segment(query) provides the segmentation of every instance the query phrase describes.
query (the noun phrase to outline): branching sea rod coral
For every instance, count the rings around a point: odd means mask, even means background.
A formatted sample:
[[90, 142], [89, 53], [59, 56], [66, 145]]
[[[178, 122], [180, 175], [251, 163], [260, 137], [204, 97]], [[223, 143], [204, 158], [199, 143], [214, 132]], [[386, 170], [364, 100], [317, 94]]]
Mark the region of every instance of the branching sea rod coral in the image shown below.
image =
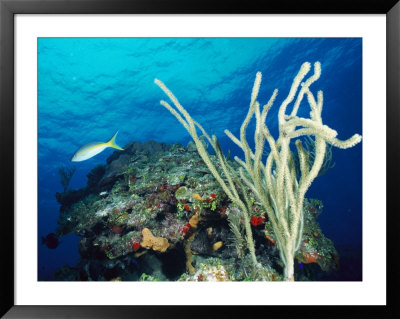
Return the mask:
[[76, 167], [63, 166], [65, 167], [59, 167], [60, 182], [62, 185], [65, 193], [67, 191], [70, 181], [74, 174], [76, 170]]
[[[261, 108], [257, 99], [262, 76], [258, 71], [253, 87], [248, 113], [240, 129], [240, 138], [235, 137], [229, 130], [224, 130], [231, 140], [244, 151], [244, 161], [235, 156], [235, 160], [242, 166], [239, 171], [240, 179], [238, 179], [234, 170], [229, 167], [219, 147], [215, 135], [211, 139], [201, 126], [194, 121], [176, 98], [160, 80], [154, 82], [169, 96], [176, 109], [164, 101], [159, 102], [165, 107], [177, 118], [191, 135], [202, 158], [227, 195], [241, 209], [245, 221], [247, 245], [255, 265], [257, 265], [249, 218], [250, 207], [246, 192], [242, 191], [244, 184], [251, 189], [261, 202], [265, 208], [273, 229], [282, 261], [285, 267], [284, 272], [284, 278], [288, 281], [294, 281], [294, 257], [301, 244], [303, 229], [303, 205], [306, 192], [320, 171], [326, 152], [327, 143], [343, 149], [353, 147], [361, 141], [361, 136], [357, 134], [344, 141], [337, 139], [337, 132], [323, 124], [321, 115], [323, 103], [323, 91], [318, 91], [316, 97], [310, 90], [311, 84], [318, 80], [321, 74], [321, 66], [319, 62], [314, 63], [314, 73], [306, 79], [307, 75], [311, 69], [311, 64], [306, 62], [301, 67], [293, 82], [288, 95], [280, 106], [278, 114], [279, 134], [277, 140], [273, 137], [265, 123], [267, 114], [275, 100], [278, 90], [274, 91], [269, 101]], [[224, 171], [227, 182], [223, 180], [211, 161], [209, 155], [197, 136], [196, 128], [199, 128], [216, 152], [219, 161]], [[254, 135], [255, 145], [254, 151], [250, 149], [246, 137], [246, 129], [254, 114], [256, 122], [256, 127]], [[300, 138], [304, 136], [314, 136], [315, 154], [311, 159], [304, 149]], [[311, 109], [310, 118], [301, 117], [297, 115], [299, 107], [305, 96]], [[297, 177], [292, 153], [290, 147], [291, 139], [295, 139], [301, 174]], [[270, 151], [264, 163], [263, 161], [264, 147], [268, 143]], [[292, 112], [287, 113], [287, 107], [294, 101]]]
[[[243, 185], [240, 181], [235, 172], [228, 164], [220, 148], [217, 140], [215, 136], [210, 137], [199, 123], [193, 120], [169, 89], [160, 81], [156, 79], [155, 83], [167, 94], [181, 114], [183, 115], [185, 119], [170, 105], [165, 101], [160, 101], [160, 103], [168, 109], [181, 123], [186, 129], [192, 137], [194, 141], [199, 154], [210, 171], [219, 183], [227, 195], [240, 209], [239, 211], [243, 214], [246, 236], [247, 247], [249, 251], [254, 266], [257, 267], [258, 265], [255, 253], [254, 243], [250, 223], [249, 213], [251, 209], [251, 204], [246, 195]], [[226, 183], [211, 160], [209, 155], [203, 142], [203, 138], [197, 135], [196, 127], [199, 128], [203, 135], [210, 143], [217, 155], [220, 164], [227, 180]], [[232, 181], [235, 179], [237, 185]], [[238, 195], [242, 191], [242, 196]], [[241, 199], [244, 198], [245, 202]]]

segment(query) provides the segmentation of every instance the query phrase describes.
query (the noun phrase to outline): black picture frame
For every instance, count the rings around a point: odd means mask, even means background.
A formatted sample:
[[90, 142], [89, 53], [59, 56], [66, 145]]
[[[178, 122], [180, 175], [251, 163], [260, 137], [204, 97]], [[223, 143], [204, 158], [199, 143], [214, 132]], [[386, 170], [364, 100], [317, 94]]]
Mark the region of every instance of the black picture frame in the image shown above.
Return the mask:
[[[398, 191], [395, 183], [399, 180], [398, 165], [400, 161], [398, 136], [400, 136], [400, 62], [400, 4], [398, 0], [287, 0], [258, 2], [250, 0], [238, 2], [212, 0], [193, 1], [171, 0], [55, 0], [48, 1], [31, 0], [0, 0], [0, 134], [1, 138], [0, 179], [2, 187], [0, 194], [1, 212], [1, 248], [0, 277], [1, 303], [0, 314], [6, 318], [158, 318], [185, 316], [196, 317], [225, 317], [229, 315], [242, 316], [293, 315], [299, 317], [312, 314], [349, 317], [368, 315], [383, 318], [391, 318], [399, 315], [398, 296], [399, 274], [395, 262], [399, 241], [395, 233], [399, 224], [396, 196]], [[224, 306], [16, 306], [14, 300], [14, 159], [14, 18], [16, 14], [40, 14], [147, 14], [218, 14], [222, 13], [255, 14], [296, 14], [300, 13], [317, 14], [385, 14], [387, 23], [386, 35], [387, 51], [387, 119], [386, 159], [387, 193], [387, 279], [387, 306], [327, 306], [309, 307], [291, 306], [287, 307], [247, 306], [228, 307]]]

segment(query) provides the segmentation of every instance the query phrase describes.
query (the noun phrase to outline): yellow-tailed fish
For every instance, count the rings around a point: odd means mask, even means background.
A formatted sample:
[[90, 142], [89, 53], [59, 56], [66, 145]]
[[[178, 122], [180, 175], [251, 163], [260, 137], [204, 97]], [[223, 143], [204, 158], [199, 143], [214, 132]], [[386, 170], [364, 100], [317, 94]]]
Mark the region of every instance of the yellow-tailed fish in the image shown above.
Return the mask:
[[107, 142], [106, 143], [102, 142], [93, 142], [85, 145], [78, 149], [71, 159], [71, 161], [76, 162], [83, 161], [93, 157], [101, 152], [105, 149], [109, 147], [111, 147], [120, 150], [124, 150], [115, 143], [115, 139], [118, 133], [118, 130], [111, 139]]

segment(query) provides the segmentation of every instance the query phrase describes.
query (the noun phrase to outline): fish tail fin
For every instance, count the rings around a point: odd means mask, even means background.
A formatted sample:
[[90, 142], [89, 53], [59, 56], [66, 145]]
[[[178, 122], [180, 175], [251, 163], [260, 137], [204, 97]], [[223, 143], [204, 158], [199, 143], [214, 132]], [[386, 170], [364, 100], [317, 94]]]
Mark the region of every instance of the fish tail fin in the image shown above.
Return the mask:
[[116, 137], [118, 133], [118, 130], [110, 140], [111, 141], [107, 142], [108, 146], [122, 151], [123, 149], [124, 151], [124, 149], [117, 145], [115, 142]]
[[42, 235], [41, 237], [41, 244], [43, 245], [46, 241], [46, 240]]

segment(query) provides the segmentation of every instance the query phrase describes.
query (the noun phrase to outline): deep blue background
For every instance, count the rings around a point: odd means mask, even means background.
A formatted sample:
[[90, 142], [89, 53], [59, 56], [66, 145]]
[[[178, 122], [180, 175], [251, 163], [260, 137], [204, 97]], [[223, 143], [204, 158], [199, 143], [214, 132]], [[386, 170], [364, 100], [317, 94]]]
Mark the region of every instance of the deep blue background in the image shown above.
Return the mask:
[[[59, 207], [54, 193], [62, 191], [58, 170], [59, 166], [71, 164], [69, 160], [76, 150], [84, 144], [96, 141], [106, 142], [118, 130], [117, 144], [123, 146], [128, 142], [152, 140], [169, 143], [180, 142], [186, 145], [189, 140], [188, 134], [172, 115], [159, 104], [160, 99], [168, 99], [153, 82], [156, 77], [168, 86], [188, 111], [208, 132], [216, 135], [224, 151], [231, 149], [233, 155], [242, 155], [222, 131], [227, 128], [236, 135], [248, 109], [250, 94], [256, 72], [261, 71], [263, 75], [259, 99], [262, 104], [266, 103], [275, 88], [279, 89], [278, 97], [267, 118], [267, 123], [273, 134], [277, 132], [277, 111], [302, 63], [320, 61], [322, 65], [322, 77], [311, 86], [312, 91], [323, 90], [324, 96], [323, 119], [325, 124], [338, 131], [338, 138], [346, 139], [355, 133], [362, 134], [362, 39], [304, 38], [289, 39], [236, 38], [39, 38], [38, 43], [38, 108], [39, 128], [38, 155], [39, 185], [38, 212], [38, 260], [39, 280], [51, 280], [55, 270], [65, 264], [74, 265], [79, 258], [77, 244], [79, 238], [74, 235], [65, 236], [57, 249], [51, 250], [40, 244], [40, 237], [56, 230]], [[362, 234], [362, 143], [355, 147], [347, 150], [333, 149], [335, 167], [314, 181], [306, 196], [322, 200], [325, 208], [319, 219], [323, 231], [328, 238], [332, 239], [342, 255], [349, 251], [340, 247], [350, 247], [358, 276], [340, 279], [361, 279], [360, 266]], [[113, 150], [109, 149], [89, 160], [73, 164], [77, 169], [69, 187], [77, 189], [86, 185], [86, 174], [98, 164], [103, 164]], [[299, 114], [307, 116], [309, 109]], [[249, 139], [253, 129], [249, 126]]]

